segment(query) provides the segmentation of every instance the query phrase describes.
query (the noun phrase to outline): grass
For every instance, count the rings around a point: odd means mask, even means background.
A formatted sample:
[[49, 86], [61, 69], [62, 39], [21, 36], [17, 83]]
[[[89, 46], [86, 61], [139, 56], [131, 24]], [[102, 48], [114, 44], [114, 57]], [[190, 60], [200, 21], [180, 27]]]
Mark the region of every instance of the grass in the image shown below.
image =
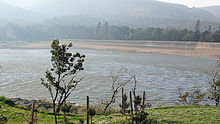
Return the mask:
[[[171, 107], [166, 107], [156, 108], [147, 110], [145, 111], [149, 113], [148, 119], [152, 120], [157, 123], [162, 124], [170, 124], [174, 123], [174, 124], [178, 123], [185, 124], [220, 124], [220, 108], [216, 107], [208, 106], [173, 106]], [[28, 110], [28, 109], [15, 104], [13, 104], [7, 99], [3, 97], [0, 97], [0, 114], [8, 118], [8, 120], [7, 124], [24, 124], [25, 122], [23, 118], [23, 114], [27, 119], [29, 116], [30, 110]], [[119, 114], [101, 115], [97, 115], [93, 118], [93, 122], [96, 124], [125, 124], [129, 123], [130, 117], [128, 116], [122, 116], [118, 113]], [[54, 122], [54, 116], [49, 112], [37, 112], [38, 122], [38, 124], [53, 124]], [[80, 119], [86, 119], [86, 115], [84, 114], [72, 115], [72, 114], [68, 116], [68, 119], [70, 119], [70, 122], [78, 123]], [[63, 121], [63, 117], [62, 115], [58, 115], [58, 121], [61, 122]]]

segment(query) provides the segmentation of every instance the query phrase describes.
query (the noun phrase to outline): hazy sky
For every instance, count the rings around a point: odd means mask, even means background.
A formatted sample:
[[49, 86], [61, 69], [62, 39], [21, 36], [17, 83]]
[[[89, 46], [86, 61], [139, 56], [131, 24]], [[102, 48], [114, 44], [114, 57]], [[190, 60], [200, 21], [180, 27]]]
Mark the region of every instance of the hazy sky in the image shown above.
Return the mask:
[[[205, 6], [220, 5], [220, 0], [158, 0], [161, 1], [173, 3], [176, 3], [185, 5], [189, 7], [201, 7]], [[34, 6], [36, 6], [40, 3], [44, 1], [45, 0], [1, 0], [3, 1], [14, 6], [22, 7], [28, 9], [29, 9]]]
[[209, 6], [220, 5], [220, 0], [158, 0], [161, 1], [172, 3], [176, 3], [185, 5], [189, 7], [200, 7]]

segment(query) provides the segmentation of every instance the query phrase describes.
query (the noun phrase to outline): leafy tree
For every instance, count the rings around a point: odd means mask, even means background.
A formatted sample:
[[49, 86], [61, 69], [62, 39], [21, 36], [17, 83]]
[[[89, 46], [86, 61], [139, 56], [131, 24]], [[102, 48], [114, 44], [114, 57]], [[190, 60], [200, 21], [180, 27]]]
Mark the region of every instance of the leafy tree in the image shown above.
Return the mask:
[[216, 106], [220, 107], [220, 60], [218, 60], [217, 64], [218, 62], [217, 68], [210, 83], [209, 95], [209, 99], [215, 101]]
[[[64, 44], [60, 46], [60, 43], [58, 39], [53, 41], [51, 45], [52, 50], [50, 51], [52, 55], [51, 59], [52, 65], [51, 69], [50, 70], [46, 70], [45, 74], [46, 80], [44, 78], [40, 79], [42, 80], [41, 84], [45, 86], [48, 90], [51, 96], [51, 97], [53, 104], [53, 111], [55, 118], [55, 123], [57, 124], [57, 122], [56, 113], [60, 113], [60, 108], [72, 92], [76, 88], [78, 84], [83, 78], [77, 79], [76, 80], [77, 73], [83, 70], [83, 64], [85, 56], [78, 53], [73, 54], [68, 52], [69, 48], [71, 48], [72, 46], [71, 42], [68, 46]], [[57, 110], [56, 107], [56, 101], [57, 103]]]

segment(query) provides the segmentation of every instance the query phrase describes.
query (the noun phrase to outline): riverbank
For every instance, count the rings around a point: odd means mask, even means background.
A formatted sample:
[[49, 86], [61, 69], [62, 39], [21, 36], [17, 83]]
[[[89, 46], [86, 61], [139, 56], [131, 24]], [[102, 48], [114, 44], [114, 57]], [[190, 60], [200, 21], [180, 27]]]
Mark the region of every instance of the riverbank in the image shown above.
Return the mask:
[[[75, 48], [86, 49], [107, 50], [112, 50], [130, 52], [152, 53], [172, 54], [179, 55], [189, 56], [200, 57], [205, 58], [216, 59], [220, 58], [220, 43], [204, 42], [194, 42], [174, 41], [130, 41], [110, 40], [63, 40], [61, 41], [67, 43], [71, 42], [73, 43]], [[11, 48], [30, 49], [49, 49], [50, 47], [50, 43], [52, 42], [31, 42], [33, 43], [27, 42], [23, 42], [19, 43], [8, 44], [0, 45], [5, 48]]]

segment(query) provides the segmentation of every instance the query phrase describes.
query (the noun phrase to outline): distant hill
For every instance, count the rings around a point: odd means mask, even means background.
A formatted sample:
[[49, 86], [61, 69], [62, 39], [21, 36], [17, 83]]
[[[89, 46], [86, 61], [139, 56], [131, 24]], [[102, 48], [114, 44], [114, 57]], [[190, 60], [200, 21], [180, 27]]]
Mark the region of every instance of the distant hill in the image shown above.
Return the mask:
[[167, 26], [171, 27], [190, 28], [194, 27], [194, 22], [198, 19], [204, 22], [214, 22], [218, 21], [215, 16], [205, 10], [198, 8], [190, 8], [182, 5], [169, 3], [161, 2], [154, 0], [67, 0], [63, 1], [57, 0], [46, 0], [41, 4], [32, 9], [33, 11], [46, 14], [51, 16], [52, 14], [55, 18], [50, 18], [41, 23], [45, 25], [52, 24], [67, 26], [70, 25], [96, 25], [98, 21], [103, 21], [101, 22], [107, 21], [114, 25], [122, 25], [134, 27], [167, 27]]
[[34, 11], [56, 16], [73, 15], [83, 15], [103, 18], [106, 17], [141, 17], [166, 19], [187, 20], [195, 20], [199, 18], [202, 20], [215, 20], [215, 16], [214, 16], [210, 13], [204, 10], [197, 8], [189, 8], [185, 6], [177, 4], [173, 4], [169, 3], [161, 2], [154, 0], [67, 0], [63, 1], [59, 0], [46, 0], [41, 4], [34, 8], [33, 9]]
[[44, 17], [40, 14], [33, 12], [23, 9], [16, 7], [11, 6], [5, 3], [0, 0], [0, 24], [3, 23], [7, 23], [5, 22], [9, 21], [17, 23], [26, 23], [30, 21], [35, 21], [40, 19]]
[[205, 10], [209, 12], [215, 16], [219, 19], [220, 19], [220, 6], [210, 6], [208, 7], [202, 7], [201, 9]]
[[216, 30], [218, 23], [216, 23], [218, 20], [214, 15], [207, 11], [202, 8], [190, 8], [182, 5], [162, 2], [155, 0], [62, 0], [45, 0], [40, 4], [27, 10], [12, 6], [0, 1], [0, 27], [2, 27], [9, 22], [12, 24], [18, 24], [19, 27], [26, 28], [26, 26], [32, 27], [34, 24], [34, 27], [46, 27], [46, 29], [51, 29], [49, 28], [53, 27], [88, 26], [95, 26], [99, 22], [103, 22], [107, 21], [109, 24], [114, 25], [134, 27], [165, 27], [186, 28], [194, 30], [196, 20], [199, 19], [201, 20], [202, 30], [206, 30], [208, 25], [212, 25], [213, 30]]

